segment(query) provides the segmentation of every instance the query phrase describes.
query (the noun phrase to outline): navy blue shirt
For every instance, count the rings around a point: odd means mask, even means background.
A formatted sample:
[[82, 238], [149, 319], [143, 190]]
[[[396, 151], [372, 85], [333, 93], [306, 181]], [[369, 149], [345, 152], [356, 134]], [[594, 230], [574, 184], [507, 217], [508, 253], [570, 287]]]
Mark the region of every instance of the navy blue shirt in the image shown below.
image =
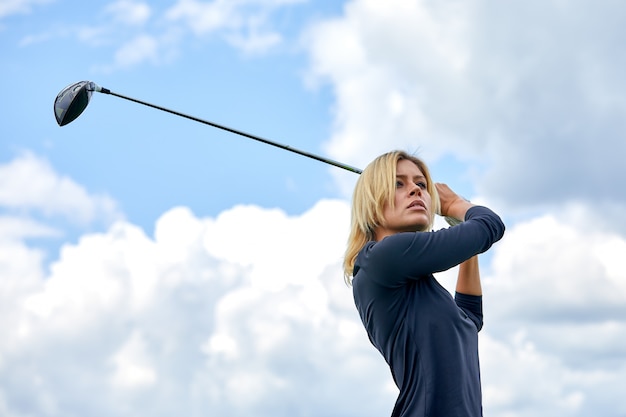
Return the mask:
[[433, 232], [401, 233], [386, 237], [379, 242], [368, 242], [357, 256], [352, 281], [355, 304], [372, 343], [384, 357], [391, 370], [392, 376], [400, 392], [391, 417], [476, 417], [482, 415], [482, 411], [478, 347], [478, 332], [482, 326], [482, 297], [456, 293], [454, 297], [433, 278], [433, 273], [444, 271], [486, 250], [504, 235], [504, 225], [497, 215], [485, 207], [475, 206], [467, 210], [465, 222], [457, 226]]

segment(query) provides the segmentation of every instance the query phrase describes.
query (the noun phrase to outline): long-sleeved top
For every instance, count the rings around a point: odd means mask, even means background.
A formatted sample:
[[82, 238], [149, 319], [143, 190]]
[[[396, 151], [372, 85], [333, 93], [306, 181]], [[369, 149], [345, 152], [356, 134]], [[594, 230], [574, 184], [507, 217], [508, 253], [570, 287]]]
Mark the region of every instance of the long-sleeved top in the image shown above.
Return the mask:
[[456, 293], [454, 297], [434, 279], [433, 273], [444, 271], [488, 249], [503, 236], [505, 227], [499, 217], [486, 207], [474, 206], [467, 211], [464, 224], [432, 232], [407, 232], [391, 235], [378, 242], [368, 242], [356, 258], [353, 277], [353, 293], [356, 306], [371, 342], [385, 358], [400, 392], [391, 417], [477, 417], [482, 415], [482, 407], [478, 347], [478, 331], [483, 327], [482, 297]]

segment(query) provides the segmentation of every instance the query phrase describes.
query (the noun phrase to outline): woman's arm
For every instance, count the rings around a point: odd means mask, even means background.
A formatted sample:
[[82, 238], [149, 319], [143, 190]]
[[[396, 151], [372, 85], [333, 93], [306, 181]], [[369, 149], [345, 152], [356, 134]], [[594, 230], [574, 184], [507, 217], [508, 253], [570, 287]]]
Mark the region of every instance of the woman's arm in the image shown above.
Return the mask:
[[[372, 275], [381, 278], [380, 283], [394, 287], [404, 285], [409, 280], [419, 279], [429, 274], [440, 272], [464, 263], [461, 282], [465, 291], [470, 291], [468, 295], [480, 292], [478, 268], [477, 260], [470, 261], [471, 258], [487, 250], [502, 237], [505, 227], [500, 218], [492, 211], [485, 207], [476, 206], [460, 197], [444, 184], [436, 184], [441, 205], [440, 215], [453, 217], [465, 221], [460, 225], [432, 232], [405, 232], [386, 237], [365, 251], [363, 261], [367, 259]], [[465, 288], [470, 281], [474, 283], [470, 288]]]
[[[473, 256], [460, 264], [456, 288], [456, 292], [469, 295], [482, 295], [480, 279], [478, 257]], [[474, 206], [470, 202], [458, 196], [445, 184], [437, 183], [436, 185], [440, 200], [442, 216], [449, 216], [460, 220], [464, 220], [467, 210]]]
[[[429, 274], [444, 271], [468, 261], [473, 257], [488, 250], [490, 246], [502, 237], [505, 227], [498, 216], [486, 207], [475, 206], [467, 210], [465, 222], [457, 226], [430, 232], [409, 232], [399, 233], [387, 237], [373, 245], [363, 255], [368, 261], [369, 267], [374, 275], [381, 278], [383, 283], [393, 286], [400, 286], [405, 284], [407, 280], [419, 279]], [[463, 276], [467, 275], [465, 268], [469, 266], [468, 271], [472, 271], [471, 262], [463, 267]], [[474, 272], [468, 276], [478, 276], [476, 263]]]
[[480, 279], [478, 256], [474, 256], [460, 264], [456, 287], [456, 292], [468, 295], [473, 295], [478, 296], [482, 295], [482, 291]]

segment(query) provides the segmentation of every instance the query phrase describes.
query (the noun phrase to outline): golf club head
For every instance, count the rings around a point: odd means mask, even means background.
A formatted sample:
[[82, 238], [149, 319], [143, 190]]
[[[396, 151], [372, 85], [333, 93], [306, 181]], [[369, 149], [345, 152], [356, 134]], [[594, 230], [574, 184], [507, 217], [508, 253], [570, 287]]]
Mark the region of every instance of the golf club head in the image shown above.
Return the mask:
[[63, 126], [75, 120], [84, 110], [87, 106], [91, 98], [93, 91], [97, 91], [97, 85], [89, 81], [82, 81], [70, 85], [64, 88], [57, 96], [54, 103], [54, 111], [57, 122], [59, 126]]

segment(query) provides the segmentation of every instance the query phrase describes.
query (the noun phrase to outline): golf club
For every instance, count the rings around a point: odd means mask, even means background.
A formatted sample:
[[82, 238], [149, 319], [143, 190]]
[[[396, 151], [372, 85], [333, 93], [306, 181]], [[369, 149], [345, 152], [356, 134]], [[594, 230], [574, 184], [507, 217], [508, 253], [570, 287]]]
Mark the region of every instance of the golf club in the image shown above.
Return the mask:
[[192, 116], [160, 106], [113, 92], [90, 81], [80, 81], [64, 88], [57, 96], [54, 103], [54, 111], [57, 122], [61, 127], [77, 119], [89, 104], [93, 91], [111, 95], [176, 115], [242, 136], [323, 162], [358, 174], [363, 173], [360, 169], [326, 158], [254, 135], [222, 125]]
[[[216, 123], [208, 121], [176, 111], [140, 100], [119, 94], [98, 85], [90, 81], [82, 81], [69, 85], [59, 92], [54, 103], [54, 111], [57, 123], [62, 127], [70, 123], [80, 116], [90, 102], [93, 91], [111, 95], [140, 104], [160, 110], [195, 121], [242, 136], [298, 154], [313, 159], [332, 165], [357, 174], [361, 174], [363, 170], [351, 166], [279, 143]], [[445, 216], [445, 220], [452, 226], [461, 222], [460, 220]]]

